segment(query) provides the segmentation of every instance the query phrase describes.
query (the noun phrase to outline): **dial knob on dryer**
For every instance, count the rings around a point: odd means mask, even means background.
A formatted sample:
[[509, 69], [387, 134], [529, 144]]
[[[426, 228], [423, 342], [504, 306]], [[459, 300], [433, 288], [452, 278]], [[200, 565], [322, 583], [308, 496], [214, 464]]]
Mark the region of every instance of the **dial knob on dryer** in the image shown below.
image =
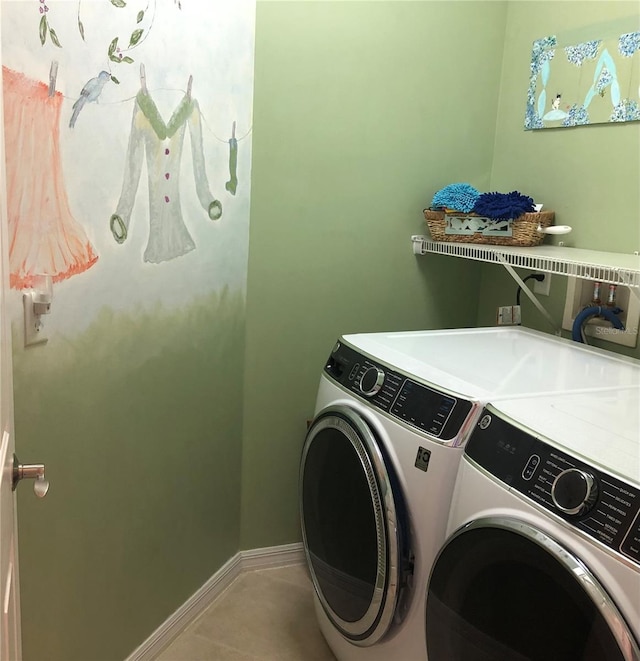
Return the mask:
[[598, 495], [598, 486], [592, 474], [572, 467], [557, 475], [551, 487], [551, 495], [554, 504], [564, 513], [577, 516], [587, 513], [594, 505]]
[[373, 397], [381, 388], [385, 378], [385, 374], [383, 370], [374, 366], [366, 369], [361, 378], [359, 384], [360, 391], [367, 397]]

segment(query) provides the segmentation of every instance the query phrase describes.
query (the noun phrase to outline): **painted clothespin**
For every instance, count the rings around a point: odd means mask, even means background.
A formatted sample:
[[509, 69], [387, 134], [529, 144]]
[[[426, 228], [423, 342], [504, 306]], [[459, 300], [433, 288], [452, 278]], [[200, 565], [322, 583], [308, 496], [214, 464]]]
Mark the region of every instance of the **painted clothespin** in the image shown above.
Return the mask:
[[49, 81], [48, 96], [53, 97], [55, 93], [56, 89], [56, 84], [58, 68], [58, 62], [54, 60], [51, 64], [49, 76]]
[[143, 63], [141, 63], [140, 68], [140, 76], [141, 88], [142, 92], [146, 95], [148, 93], [147, 89], [146, 80], [146, 75], [145, 68]]

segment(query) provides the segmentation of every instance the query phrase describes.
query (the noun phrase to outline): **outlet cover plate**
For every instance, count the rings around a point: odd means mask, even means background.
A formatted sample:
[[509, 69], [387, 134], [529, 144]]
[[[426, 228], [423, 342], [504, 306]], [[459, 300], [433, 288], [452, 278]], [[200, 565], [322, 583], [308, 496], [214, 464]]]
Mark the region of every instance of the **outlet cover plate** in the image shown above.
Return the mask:
[[545, 276], [543, 281], [539, 281], [535, 280], [534, 282], [533, 293], [541, 295], [548, 296], [550, 292], [551, 274], [546, 272], [544, 275]]

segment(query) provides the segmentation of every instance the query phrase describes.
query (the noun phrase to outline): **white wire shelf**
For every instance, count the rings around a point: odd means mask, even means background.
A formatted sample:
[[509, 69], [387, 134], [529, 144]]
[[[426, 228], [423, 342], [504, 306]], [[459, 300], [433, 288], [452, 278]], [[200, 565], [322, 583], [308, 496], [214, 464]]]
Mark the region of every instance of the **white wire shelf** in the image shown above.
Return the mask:
[[412, 240], [414, 253], [421, 255], [432, 253], [452, 256], [479, 261], [503, 264], [553, 274], [576, 277], [611, 284], [621, 284], [640, 289], [640, 254], [613, 253], [557, 246], [542, 246], [526, 248], [480, 244], [437, 242], [420, 235], [413, 235]]

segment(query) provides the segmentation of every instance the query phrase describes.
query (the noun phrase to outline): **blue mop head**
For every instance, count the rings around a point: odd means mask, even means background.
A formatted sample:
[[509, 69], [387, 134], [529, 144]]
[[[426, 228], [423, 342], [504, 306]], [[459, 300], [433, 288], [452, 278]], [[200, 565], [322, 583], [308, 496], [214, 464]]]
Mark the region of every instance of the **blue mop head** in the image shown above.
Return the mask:
[[435, 208], [449, 208], [461, 212], [468, 213], [472, 211], [480, 194], [473, 186], [465, 183], [455, 183], [445, 187], [436, 192], [433, 198], [431, 206]]
[[531, 212], [535, 210], [534, 202], [532, 198], [525, 196], [515, 190], [507, 194], [495, 192], [480, 194], [474, 207], [473, 211], [479, 215], [494, 219], [514, 219], [527, 212]]

